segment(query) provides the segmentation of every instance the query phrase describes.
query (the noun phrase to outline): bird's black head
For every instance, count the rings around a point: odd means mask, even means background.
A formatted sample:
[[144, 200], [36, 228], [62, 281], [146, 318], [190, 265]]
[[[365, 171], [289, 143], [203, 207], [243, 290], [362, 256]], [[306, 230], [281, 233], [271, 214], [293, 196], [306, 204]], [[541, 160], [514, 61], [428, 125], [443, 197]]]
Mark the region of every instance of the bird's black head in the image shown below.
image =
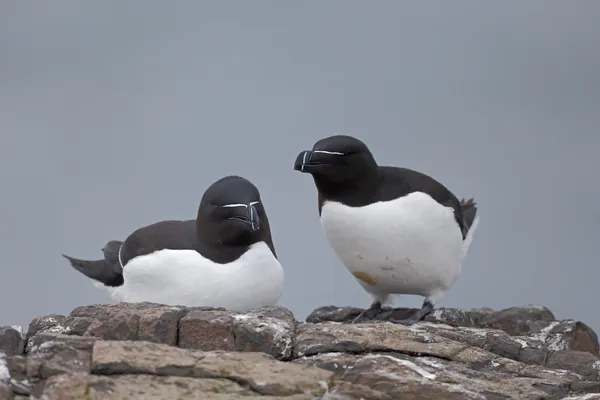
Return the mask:
[[358, 182], [377, 173], [377, 164], [371, 152], [363, 142], [353, 137], [344, 135], [335, 135], [320, 140], [315, 143], [312, 150], [306, 150], [299, 153], [294, 164], [294, 169], [303, 173], [307, 173], [312, 175], [319, 190], [325, 192], [343, 187], [347, 187], [353, 183]]
[[199, 206], [197, 220], [197, 232], [200, 240], [227, 245], [248, 245], [263, 240], [265, 233], [268, 234], [269, 227], [264, 208], [262, 204], [259, 191], [251, 182], [244, 178], [237, 176], [227, 176], [216, 181], [205, 191]]

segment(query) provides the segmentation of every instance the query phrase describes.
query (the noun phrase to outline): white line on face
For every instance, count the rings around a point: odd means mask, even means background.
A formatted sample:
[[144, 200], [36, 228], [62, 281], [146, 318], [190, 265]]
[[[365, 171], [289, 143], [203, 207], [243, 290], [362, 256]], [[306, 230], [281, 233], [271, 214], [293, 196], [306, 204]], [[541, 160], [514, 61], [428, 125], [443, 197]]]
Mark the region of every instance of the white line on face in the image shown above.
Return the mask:
[[309, 152], [307, 151], [305, 151], [303, 157], [303, 159], [301, 169], [302, 173], [304, 170], [304, 168], [306, 161], [307, 156]]
[[252, 206], [261, 203], [258, 201], [254, 201], [248, 204], [237, 203], [233, 204], [228, 204], [221, 206], [227, 208], [239, 207], [243, 207], [248, 208], [248, 206]]
[[122, 270], [124, 266], [123, 265], [121, 254], [122, 249], [125, 242], [123, 242], [119, 248], [118, 253], [118, 260], [121, 267]]
[[344, 153], [340, 152], [331, 151], [319, 150], [314, 150], [313, 153], [317, 153], [333, 155], [344, 155]]

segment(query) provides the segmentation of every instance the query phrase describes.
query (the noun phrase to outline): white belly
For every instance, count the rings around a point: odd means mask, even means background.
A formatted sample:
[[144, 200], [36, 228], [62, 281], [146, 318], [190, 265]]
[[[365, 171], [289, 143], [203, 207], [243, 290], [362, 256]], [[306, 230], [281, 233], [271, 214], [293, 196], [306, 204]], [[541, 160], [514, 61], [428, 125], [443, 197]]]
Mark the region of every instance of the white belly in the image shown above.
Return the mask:
[[454, 217], [453, 208], [441, 206], [427, 194], [417, 192], [393, 201], [376, 203], [362, 207], [349, 207], [337, 202], [327, 202], [322, 206], [321, 223], [328, 241], [345, 266], [368, 292], [375, 295], [400, 294], [410, 294], [435, 297], [450, 288], [461, 272], [463, 256], [463, 243], [461, 231]]
[[145, 301], [163, 304], [193, 307], [203, 306], [222, 307], [235, 312], [243, 312], [266, 305], [275, 305], [281, 296], [284, 288], [284, 271], [264, 241], [255, 244], [237, 260], [228, 264], [218, 264], [206, 259], [194, 250], [164, 250], [138, 257], [129, 262], [123, 270], [124, 284], [118, 288], [107, 288], [114, 300], [128, 302], [141, 302]]

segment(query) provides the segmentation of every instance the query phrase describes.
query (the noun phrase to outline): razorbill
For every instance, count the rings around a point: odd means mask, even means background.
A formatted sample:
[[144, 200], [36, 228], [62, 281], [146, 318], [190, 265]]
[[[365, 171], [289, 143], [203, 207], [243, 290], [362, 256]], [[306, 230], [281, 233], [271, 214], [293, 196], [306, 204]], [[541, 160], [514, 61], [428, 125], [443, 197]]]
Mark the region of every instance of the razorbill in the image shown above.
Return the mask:
[[410, 324], [421, 320], [432, 311], [436, 303], [458, 278], [479, 219], [473, 199], [461, 202], [443, 185], [427, 175], [405, 168], [378, 165], [373, 155], [363, 142], [351, 136], [337, 135], [322, 139], [315, 143], [312, 150], [299, 152], [293, 169], [312, 175], [318, 192], [318, 208], [322, 227], [329, 243], [341, 261], [373, 299], [371, 306], [360, 314], [353, 322], [375, 318], [382, 310], [382, 306], [391, 302], [392, 295], [411, 294], [425, 297], [422, 308], [407, 320], [391, 322]]
[[104, 259], [93, 261], [82, 260], [63, 255], [75, 269], [92, 279], [96, 286], [106, 288], [114, 301], [135, 302], [151, 302], [171, 305], [223, 307], [236, 312], [242, 312], [265, 305], [275, 305], [282, 294], [284, 286], [284, 273], [276, 255], [266, 212], [258, 190], [250, 181], [238, 176], [227, 176], [213, 183], [204, 193], [199, 205], [196, 220], [179, 221], [173, 220], [163, 221], [137, 229], [122, 242], [112, 240], [102, 249], [105, 255]]

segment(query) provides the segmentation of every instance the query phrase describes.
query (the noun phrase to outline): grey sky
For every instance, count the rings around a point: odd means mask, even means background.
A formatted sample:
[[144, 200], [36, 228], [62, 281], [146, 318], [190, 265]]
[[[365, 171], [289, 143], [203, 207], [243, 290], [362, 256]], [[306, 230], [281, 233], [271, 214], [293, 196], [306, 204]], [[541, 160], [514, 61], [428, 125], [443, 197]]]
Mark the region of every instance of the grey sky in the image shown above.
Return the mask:
[[[600, 136], [600, 54], [598, 50], [600, 1], [452, 2], [350, 1], [160, 1], [36, 2], [23, 0], [0, 4], [0, 180], [2, 188], [0, 238], [2, 254], [0, 289], [0, 324], [27, 324], [32, 317], [49, 313], [67, 313], [78, 305], [106, 302], [108, 298], [59, 256], [61, 252], [80, 258], [99, 258], [105, 241], [124, 238], [135, 228], [164, 219], [193, 219], [204, 188], [227, 173], [245, 176], [259, 187], [271, 221], [276, 249], [286, 272], [286, 290], [280, 302], [302, 319], [317, 305], [369, 305], [369, 299], [328, 247], [318, 220], [316, 193], [311, 177], [292, 171], [295, 155], [321, 137], [343, 132], [365, 140], [381, 164], [404, 166], [434, 175], [460, 197], [476, 197], [482, 218], [460, 280], [438, 305], [452, 307], [503, 307], [531, 303], [549, 306], [560, 318], [578, 318], [600, 330], [600, 311], [598, 307], [600, 198], [598, 183]], [[422, 299], [408, 295], [396, 305], [419, 306]]]

